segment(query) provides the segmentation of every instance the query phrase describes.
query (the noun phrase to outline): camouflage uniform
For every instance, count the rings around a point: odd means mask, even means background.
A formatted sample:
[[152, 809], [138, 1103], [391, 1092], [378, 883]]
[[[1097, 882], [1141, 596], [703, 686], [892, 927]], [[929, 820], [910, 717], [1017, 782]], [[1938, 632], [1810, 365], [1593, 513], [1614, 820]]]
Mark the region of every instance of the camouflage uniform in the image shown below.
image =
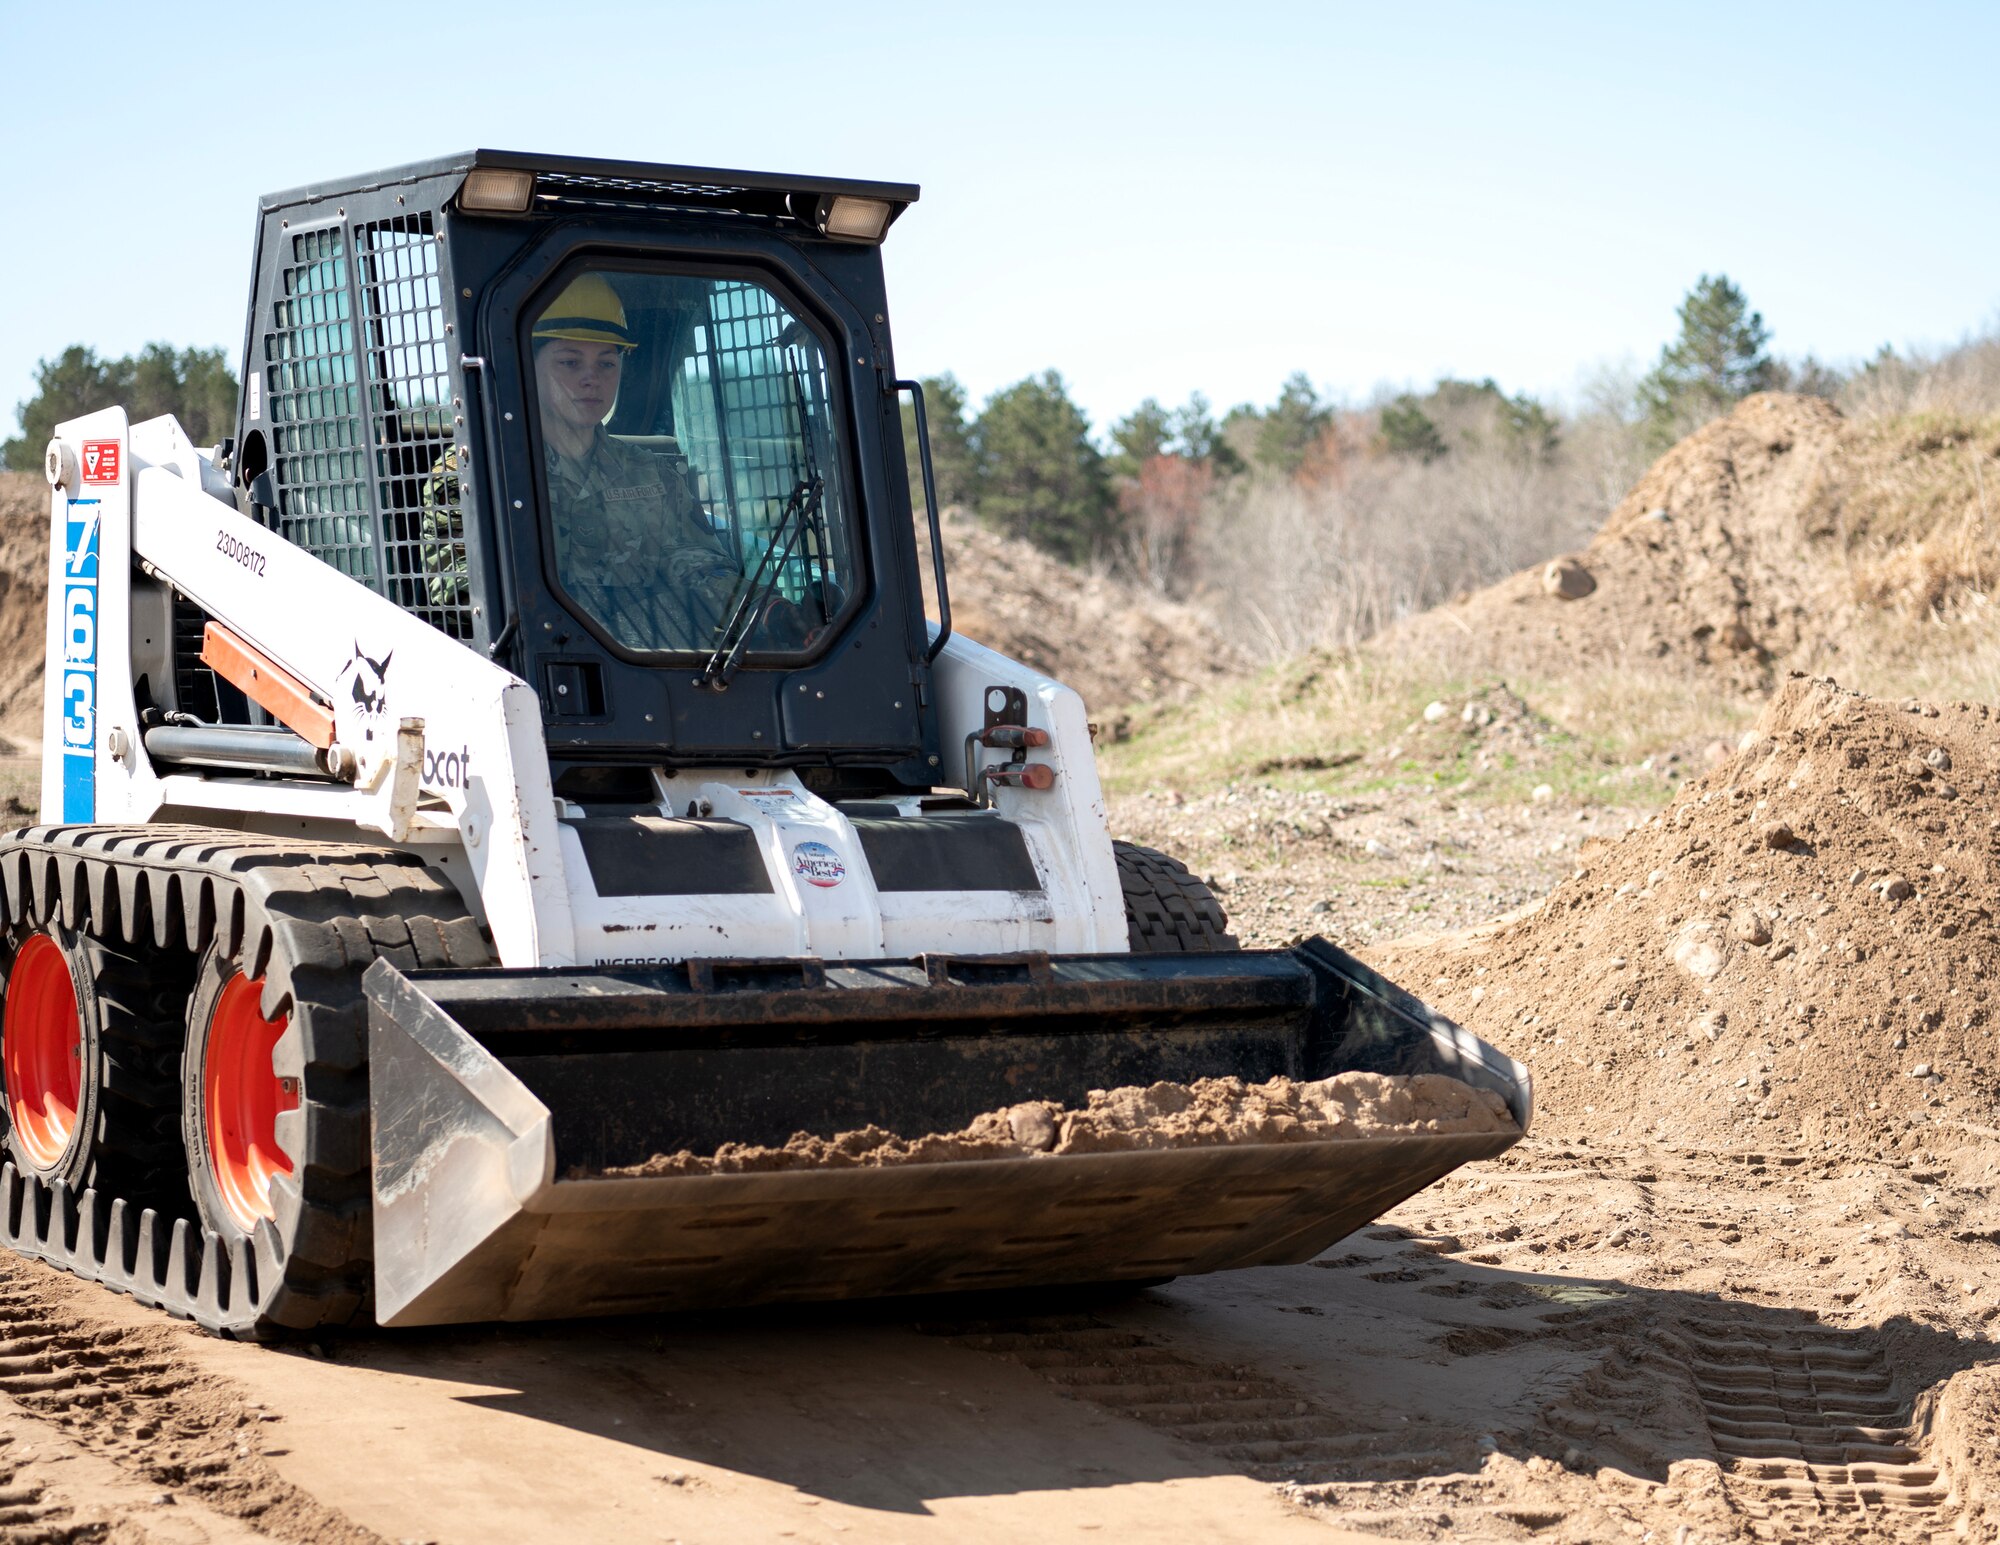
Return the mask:
[[[546, 449], [550, 509], [559, 585], [622, 643], [637, 649], [703, 650], [712, 648], [735, 600], [742, 573], [722, 537], [709, 530], [693, 492], [691, 474], [682, 458], [615, 441], [599, 426], [591, 450], [574, 459]], [[424, 561], [433, 603], [463, 601], [465, 555], [454, 458], [448, 453], [427, 485], [423, 525]]]
[[437, 462], [423, 488], [421, 499], [420, 552], [425, 591], [432, 607], [455, 607], [469, 605], [468, 562], [464, 541], [461, 484], [458, 472], [458, 452], [454, 446]]
[[612, 440], [600, 426], [590, 451], [578, 459], [547, 452], [549, 497], [559, 583], [621, 642], [639, 649], [712, 649], [743, 576], [722, 539], [708, 528], [693, 492], [683, 459]]

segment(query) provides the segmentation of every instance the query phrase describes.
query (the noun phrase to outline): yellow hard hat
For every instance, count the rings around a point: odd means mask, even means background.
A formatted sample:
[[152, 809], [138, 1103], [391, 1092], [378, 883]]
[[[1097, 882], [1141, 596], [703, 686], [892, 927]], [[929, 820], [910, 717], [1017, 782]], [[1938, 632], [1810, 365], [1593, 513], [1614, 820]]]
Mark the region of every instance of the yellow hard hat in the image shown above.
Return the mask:
[[577, 277], [552, 301], [535, 323], [532, 336], [536, 340], [552, 339], [611, 344], [626, 350], [636, 347], [636, 341], [627, 327], [625, 309], [615, 289], [601, 274], [592, 272]]

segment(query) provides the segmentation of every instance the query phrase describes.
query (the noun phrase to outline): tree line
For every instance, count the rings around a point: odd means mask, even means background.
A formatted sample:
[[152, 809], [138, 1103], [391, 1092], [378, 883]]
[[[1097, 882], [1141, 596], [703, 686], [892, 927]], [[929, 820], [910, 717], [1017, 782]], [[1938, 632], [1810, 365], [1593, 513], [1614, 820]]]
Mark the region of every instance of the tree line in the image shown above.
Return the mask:
[[44, 450], [59, 423], [113, 406], [123, 406], [134, 423], [166, 414], [174, 415], [196, 445], [211, 445], [233, 432], [239, 389], [220, 348], [176, 350], [168, 344], [154, 343], [129, 356], [101, 360], [92, 348], [74, 344], [55, 359], [38, 362], [36, 395], [17, 407], [22, 433], [0, 445], [0, 459], [9, 470], [31, 471], [41, 468]]
[[[1305, 372], [1292, 374], [1269, 406], [1239, 405], [1218, 416], [1200, 393], [1173, 409], [1149, 398], [1098, 437], [1060, 374], [1052, 370], [997, 391], [974, 413], [963, 386], [949, 373], [925, 383], [934, 468], [941, 499], [973, 508], [981, 520], [1072, 562], [1109, 560], [1142, 569], [1156, 564], [1220, 486], [1245, 477], [1279, 483], [1338, 484], [1357, 458], [1382, 457], [1430, 465], [1468, 452], [1547, 460], [1557, 456], [1568, 428], [1560, 411], [1527, 394], [1508, 394], [1493, 380], [1440, 379], [1425, 392], [1404, 392], [1353, 410], [1323, 396]], [[1832, 396], [1848, 378], [1809, 357], [1794, 364], [1770, 353], [1770, 330], [1736, 284], [1721, 274], [1701, 277], [1678, 306], [1679, 330], [1648, 372], [1596, 409], [1626, 430], [1634, 454], [1655, 455], [1755, 391], [1790, 390]], [[914, 419], [905, 411], [906, 449], [915, 456]]]
[[[1051, 370], [999, 390], [974, 412], [964, 388], [950, 373], [926, 380], [933, 461], [941, 499], [976, 510], [979, 519], [1071, 562], [1112, 562], [1158, 583], [1222, 488], [1246, 479], [1269, 484], [1340, 485], [1357, 462], [1377, 457], [1429, 466], [1469, 454], [1554, 459], [1577, 425], [1531, 395], [1507, 393], [1492, 380], [1441, 379], [1425, 392], [1404, 392], [1357, 409], [1327, 399], [1304, 371], [1293, 374], [1268, 406], [1241, 404], [1218, 415], [1199, 392], [1174, 408], [1149, 398], [1098, 436], [1060, 373]], [[1680, 330], [1645, 376], [1600, 409], [1627, 430], [1634, 451], [1655, 454], [1753, 391], [1782, 388], [1832, 394], [1845, 378], [1810, 359], [1795, 365], [1772, 356], [1765, 321], [1727, 275], [1704, 276], [1690, 289], [1679, 307]], [[130, 356], [105, 360], [81, 344], [39, 364], [36, 396], [19, 406], [21, 433], [3, 445], [8, 468], [35, 469], [56, 423], [107, 406], [122, 403], [135, 420], [173, 412], [196, 443], [212, 443], [231, 430], [238, 389], [219, 349], [177, 349], [157, 342]], [[915, 456], [914, 417], [905, 409], [906, 448]]]

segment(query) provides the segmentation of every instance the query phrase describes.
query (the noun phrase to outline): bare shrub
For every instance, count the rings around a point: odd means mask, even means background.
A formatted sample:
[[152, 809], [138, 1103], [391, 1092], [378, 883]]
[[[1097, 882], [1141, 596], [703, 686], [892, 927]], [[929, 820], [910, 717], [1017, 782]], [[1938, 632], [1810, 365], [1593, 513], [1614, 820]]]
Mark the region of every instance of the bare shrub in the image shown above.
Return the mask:
[[1582, 481], [1606, 514], [1616, 507], [1651, 464], [1652, 456], [1637, 406], [1639, 370], [1635, 361], [1625, 358], [1600, 362], [1582, 372], [1578, 381], [1576, 410], [1564, 423], [1558, 454], [1575, 477]]
[[1918, 413], [1942, 413], [1972, 418], [2000, 414], [2000, 324], [1949, 349], [1933, 352], [1919, 350], [1900, 355], [1887, 352], [1854, 372], [1834, 400], [1848, 416], [1861, 419], [1882, 419]]
[[1532, 455], [1498, 443], [1467, 444], [1432, 462], [1387, 455], [1348, 461], [1340, 482], [1248, 478], [1221, 485], [1207, 503], [1182, 587], [1211, 614], [1223, 635], [1254, 658], [1281, 659], [1310, 650], [1348, 647], [1397, 619], [1566, 550], [1589, 538], [1615, 500], [1594, 464], [1564, 454]]
[[1188, 556], [1216, 483], [1212, 462], [1162, 454], [1147, 457], [1136, 476], [1118, 490], [1121, 519], [1116, 565], [1145, 587], [1161, 594], [1171, 594], [1186, 571]]

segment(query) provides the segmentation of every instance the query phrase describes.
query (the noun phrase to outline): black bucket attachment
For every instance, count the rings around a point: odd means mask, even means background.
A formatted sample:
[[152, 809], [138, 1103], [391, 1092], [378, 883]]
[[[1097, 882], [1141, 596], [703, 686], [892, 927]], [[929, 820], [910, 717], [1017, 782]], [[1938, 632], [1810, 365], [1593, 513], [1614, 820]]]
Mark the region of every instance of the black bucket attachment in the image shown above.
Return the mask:
[[779, 1146], [800, 1131], [826, 1136], [872, 1124], [907, 1137], [958, 1130], [983, 1112], [1038, 1098], [1081, 1107], [1090, 1090], [1213, 1077], [1321, 1079], [1348, 1070], [1446, 1074], [1499, 1093], [1525, 1131], [1533, 1098], [1527, 1070], [1320, 939], [1287, 951], [1161, 956], [950, 958], [858, 963], [697, 961], [660, 971], [538, 969], [402, 973], [384, 961], [370, 968], [376, 1316], [386, 1326], [542, 1318], [1153, 1278], [1305, 1260], [1460, 1164], [1502, 1152], [1519, 1134], [1424, 1135], [749, 1173], [630, 1177], [602, 1173], [665, 1153], [711, 1154], [725, 1142]]

